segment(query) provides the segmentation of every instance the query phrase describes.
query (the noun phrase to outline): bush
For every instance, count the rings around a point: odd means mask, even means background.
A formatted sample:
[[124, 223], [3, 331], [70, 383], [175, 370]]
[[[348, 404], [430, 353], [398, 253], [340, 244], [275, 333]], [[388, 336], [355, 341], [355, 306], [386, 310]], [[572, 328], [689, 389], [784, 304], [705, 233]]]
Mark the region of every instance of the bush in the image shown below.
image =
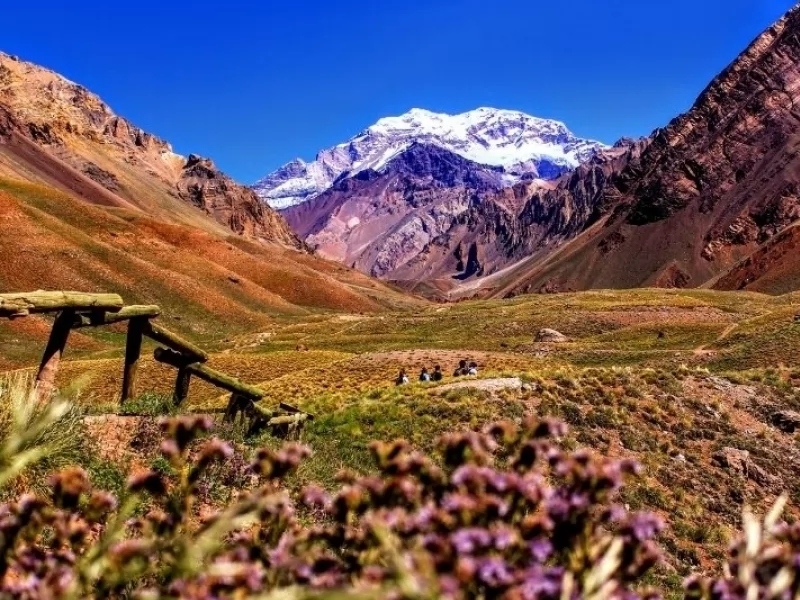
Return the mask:
[[[378, 475], [364, 477], [343, 473], [335, 493], [308, 486], [294, 503], [280, 484], [309, 452], [296, 444], [256, 451], [246, 480], [234, 477], [227, 482], [224, 473], [241, 471], [241, 456], [220, 439], [202, 439], [212, 426], [208, 418], [186, 417], [163, 420], [162, 465], [128, 480], [123, 501], [98, 487], [80, 468], [67, 468], [52, 478], [49, 497], [24, 496], [0, 509], [0, 597], [41, 598], [306, 598], [417, 599], [452, 598], [633, 600], [657, 595], [643, 589], [661, 555], [654, 541], [662, 525], [653, 514], [628, 511], [617, 502], [623, 475], [637, 471], [633, 463], [597, 457], [582, 450], [566, 453], [555, 443], [566, 431], [558, 422], [529, 420], [520, 426], [509, 423], [492, 424], [484, 433], [464, 432], [442, 436], [436, 461], [412, 449], [405, 441], [371, 444]], [[694, 577], [687, 582], [687, 599], [796, 598], [800, 587], [800, 526], [779, 523], [784, 497], [761, 524], [745, 512], [745, 536], [734, 544], [726, 574], [717, 580]], [[216, 486], [230, 483], [241, 488], [226, 509], [200, 518], [196, 504], [211, 480]], [[42, 423], [15, 421], [8, 439], [29, 439], [40, 427], [52, 425], [53, 415], [44, 414]], [[114, 476], [95, 467], [93, 475], [116, 486]], [[13, 458], [14, 446], [7, 443], [0, 448], [2, 459]], [[706, 540], [712, 532], [702, 530], [692, 535]], [[0, 474], [0, 483], [7, 481], [7, 465]], [[140, 517], [142, 502], [150, 509]]]
[[[58, 392], [51, 399], [44, 401], [39, 399], [30, 376], [24, 373], [12, 373], [0, 377], [0, 437], [7, 453], [2, 464], [5, 469], [5, 477], [0, 476], [0, 481], [6, 482], [8, 478], [26, 474], [35, 490], [42, 492], [47, 489], [44, 475], [71, 465], [82, 464], [88, 453], [88, 446], [83, 423], [83, 415], [80, 410], [66, 401]], [[19, 464], [9, 465], [9, 460]], [[21, 456], [24, 464], [18, 463]]]

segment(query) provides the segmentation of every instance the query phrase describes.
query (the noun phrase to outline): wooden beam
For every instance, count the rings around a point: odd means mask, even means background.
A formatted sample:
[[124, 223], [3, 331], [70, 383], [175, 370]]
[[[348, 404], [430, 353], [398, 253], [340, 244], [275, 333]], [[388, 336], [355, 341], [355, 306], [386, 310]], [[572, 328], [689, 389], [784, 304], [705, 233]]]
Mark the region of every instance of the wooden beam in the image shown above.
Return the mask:
[[270, 419], [267, 423], [268, 426], [283, 425], [290, 425], [296, 423], [300, 423], [310, 419], [308, 414], [304, 413], [296, 413], [298, 414], [276, 416]]
[[220, 388], [257, 400], [264, 397], [265, 392], [257, 387], [242, 383], [238, 379], [231, 377], [204, 365], [193, 361], [193, 357], [187, 357], [177, 352], [157, 347], [153, 354], [156, 361], [178, 368], [184, 368], [191, 374]]
[[136, 317], [129, 321], [126, 341], [121, 398], [122, 403], [136, 396], [136, 378], [141, 351], [143, 336], [143, 330], [147, 323], [146, 317]]
[[187, 398], [191, 380], [191, 373], [187, 367], [180, 367], [177, 371], [175, 386], [173, 397], [174, 405], [178, 406]]
[[155, 305], [131, 305], [124, 307], [117, 312], [107, 312], [102, 310], [98, 311], [94, 310], [87, 314], [77, 314], [72, 326], [74, 329], [88, 327], [108, 325], [125, 321], [138, 317], [154, 318], [159, 316], [162, 313], [160, 307]]
[[314, 420], [314, 415], [305, 412], [298, 408], [288, 404], [284, 402], [280, 402], [279, 407], [280, 409], [293, 414], [301, 413], [307, 415], [309, 420]]
[[32, 313], [38, 313], [55, 312], [67, 310], [96, 310], [119, 311], [124, 305], [121, 295], [113, 294], [99, 294], [65, 291], [40, 291], [33, 292], [0, 294], [0, 316], [13, 318], [25, 316]]
[[193, 358], [192, 362], [206, 362], [208, 359], [208, 354], [200, 348], [176, 334], [156, 324], [149, 322], [144, 330], [144, 335], [170, 348]]
[[49, 400], [55, 386], [55, 381], [62, 355], [66, 346], [74, 315], [71, 310], [65, 310], [56, 317], [40, 365], [35, 382], [36, 397], [41, 401]]

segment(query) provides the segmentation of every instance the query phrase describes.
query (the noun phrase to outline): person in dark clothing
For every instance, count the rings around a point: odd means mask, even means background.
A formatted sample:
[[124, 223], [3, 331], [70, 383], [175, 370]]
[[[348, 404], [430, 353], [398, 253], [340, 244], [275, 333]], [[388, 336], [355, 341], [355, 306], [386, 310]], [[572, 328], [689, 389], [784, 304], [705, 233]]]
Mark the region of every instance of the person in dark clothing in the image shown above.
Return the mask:
[[423, 367], [419, 377], [419, 381], [422, 382], [427, 382], [431, 381], [431, 377], [426, 367]]
[[458, 367], [455, 371], [453, 376], [458, 377], [467, 375], [468, 370], [467, 365], [467, 360], [461, 360]]
[[433, 372], [431, 376], [431, 380], [435, 382], [441, 381], [443, 378], [443, 373], [440, 365], [436, 365]]
[[396, 385], [402, 385], [407, 384], [409, 383], [409, 379], [405, 371], [405, 369], [401, 369], [396, 380], [395, 381]]

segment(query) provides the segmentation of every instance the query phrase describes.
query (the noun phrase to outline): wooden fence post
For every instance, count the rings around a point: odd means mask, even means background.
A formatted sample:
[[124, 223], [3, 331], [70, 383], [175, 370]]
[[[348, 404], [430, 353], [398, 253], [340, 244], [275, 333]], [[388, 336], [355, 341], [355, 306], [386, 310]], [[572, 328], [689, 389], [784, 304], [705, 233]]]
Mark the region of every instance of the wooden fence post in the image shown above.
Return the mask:
[[134, 398], [136, 394], [136, 379], [142, 344], [143, 334], [144, 329], [147, 323], [147, 318], [141, 317], [136, 317], [129, 320], [126, 342], [121, 399], [123, 403], [128, 400]]
[[178, 367], [173, 398], [175, 406], [178, 406], [187, 398], [191, 379], [191, 372], [185, 367]]
[[55, 380], [58, 370], [61, 357], [64, 351], [75, 314], [73, 310], [64, 310], [59, 313], [54, 322], [40, 365], [35, 382], [36, 396], [39, 401], [45, 401], [49, 399], [55, 386]]

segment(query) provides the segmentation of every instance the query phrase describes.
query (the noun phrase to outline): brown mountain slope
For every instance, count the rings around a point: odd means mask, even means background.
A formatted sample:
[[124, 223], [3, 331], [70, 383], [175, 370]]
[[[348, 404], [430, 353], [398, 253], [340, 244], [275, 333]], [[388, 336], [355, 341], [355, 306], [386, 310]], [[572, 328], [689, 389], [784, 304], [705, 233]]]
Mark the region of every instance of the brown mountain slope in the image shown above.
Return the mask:
[[190, 226], [155, 220], [136, 210], [95, 206], [50, 188], [0, 178], [0, 256], [0, 289], [10, 291], [38, 289], [73, 289], [118, 292], [130, 303], [160, 304], [168, 316], [181, 319], [175, 326], [199, 337], [211, 338], [264, 327], [282, 315], [307, 313], [316, 309], [355, 312], [373, 311], [415, 303], [382, 284], [332, 262], [324, 261], [297, 250], [236, 235], [219, 236]]
[[[800, 181], [800, 109], [795, 107], [800, 98], [800, 8], [796, 7], [763, 34], [702, 93], [691, 110], [655, 133], [639, 159], [630, 161], [602, 183], [593, 214], [579, 237], [537, 261], [526, 260], [484, 285], [494, 295], [543, 290], [649, 286], [680, 287], [707, 285], [754, 252], [785, 227], [800, 217], [797, 186]], [[568, 189], [568, 203], [574, 201]]]
[[302, 246], [280, 216], [262, 203], [250, 189], [239, 185], [215, 168], [211, 161], [194, 156], [187, 159], [172, 152], [170, 145], [119, 117], [99, 98], [84, 88], [46, 69], [0, 53], [0, 175], [55, 187], [95, 204], [142, 210], [151, 216], [198, 227], [213, 233], [224, 234], [226, 229], [294, 247]]
[[[406, 288], [415, 289], [420, 281], [444, 291], [486, 269], [503, 256], [496, 243], [500, 236], [490, 231], [496, 222], [498, 228], [513, 218], [513, 210], [507, 210], [498, 202], [486, 199], [502, 187], [503, 176], [500, 170], [475, 163], [434, 145], [415, 143], [390, 161], [379, 172], [368, 170], [341, 181], [316, 198], [282, 211], [293, 230], [322, 255], [344, 263], [370, 275], [392, 281]], [[479, 246], [481, 259], [476, 259]]]
[[[113, 114], [95, 95], [49, 71], [0, 54], [0, 255], [0, 290], [69, 289], [118, 292], [130, 303], [160, 304], [176, 328], [198, 337], [212, 339], [267, 326], [283, 315], [321, 311], [366, 312], [419, 302], [365, 276], [309, 254], [280, 216], [261, 202], [253, 192], [219, 172], [210, 161], [193, 155], [186, 159], [173, 153], [168, 145]], [[0, 324], [0, 345], [5, 353], [12, 335], [24, 324]], [[46, 326], [33, 333], [46, 334]]]

